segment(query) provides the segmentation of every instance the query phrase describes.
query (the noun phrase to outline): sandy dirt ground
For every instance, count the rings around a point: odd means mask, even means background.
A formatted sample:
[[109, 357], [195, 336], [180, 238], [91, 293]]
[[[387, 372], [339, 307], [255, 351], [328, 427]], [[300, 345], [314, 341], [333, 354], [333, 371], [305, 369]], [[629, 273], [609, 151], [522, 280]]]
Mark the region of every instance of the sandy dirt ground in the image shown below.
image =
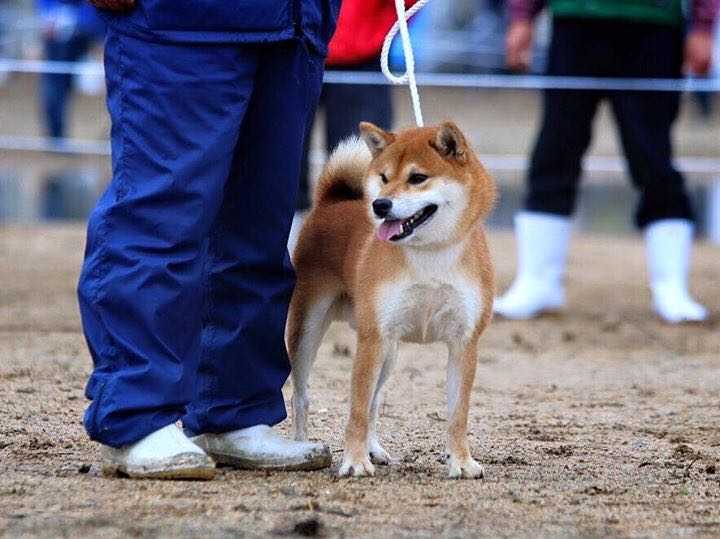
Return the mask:
[[[669, 328], [650, 317], [641, 244], [637, 238], [577, 237], [571, 255], [568, 308], [563, 314], [532, 322], [495, 321], [482, 340], [471, 414], [471, 448], [486, 469], [485, 480], [448, 481], [443, 461], [446, 420], [444, 389], [445, 352], [440, 346], [404, 346], [389, 388], [381, 420], [381, 436], [396, 461], [367, 480], [338, 480], [332, 470], [310, 473], [258, 473], [223, 469], [214, 482], [158, 482], [103, 478], [97, 471], [98, 448], [85, 437], [82, 427], [83, 387], [91, 365], [81, 334], [74, 291], [84, 238], [81, 226], [0, 229], [0, 536], [195, 536], [212, 537], [284, 535], [455, 537], [475, 536], [576, 537], [720, 536], [720, 322], [720, 251], [704, 244], [696, 252], [692, 290], [716, 311], [715, 321], [698, 327]], [[338, 466], [355, 336], [347, 326], [333, 325], [323, 344], [312, 385], [311, 437], [330, 443]], [[512, 237], [505, 233], [491, 237], [501, 288], [510, 282], [515, 261]]]

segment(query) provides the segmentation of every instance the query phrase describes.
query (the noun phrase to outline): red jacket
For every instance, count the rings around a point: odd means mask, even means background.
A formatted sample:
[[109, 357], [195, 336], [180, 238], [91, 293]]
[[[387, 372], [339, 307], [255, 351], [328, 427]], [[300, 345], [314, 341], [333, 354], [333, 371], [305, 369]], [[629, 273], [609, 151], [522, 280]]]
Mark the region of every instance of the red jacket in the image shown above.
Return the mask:
[[[376, 59], [380, 53], [385, 36], [397, 19], [394, 0], [343, 0], [335, 33], [329, 45], [329, 51], [327, 61], [327, 66], [350, 66], [367, 62]], [[406, 9], [412, 6], [418, 0], [405, 0]]]

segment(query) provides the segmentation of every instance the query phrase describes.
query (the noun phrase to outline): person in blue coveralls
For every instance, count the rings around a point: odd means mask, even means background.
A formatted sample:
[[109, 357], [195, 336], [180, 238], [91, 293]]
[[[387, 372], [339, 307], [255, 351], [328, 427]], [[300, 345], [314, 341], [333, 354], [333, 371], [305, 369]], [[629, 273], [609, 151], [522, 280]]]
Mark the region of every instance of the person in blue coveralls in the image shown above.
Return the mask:
[[85, 390], [91, 402], [83, 420], [89, 436], [103, 446], [104, 470], [133, 477], [178, 478], [212, 478], [215, 462], [243, 468], [282, 469], [318, 469], [331, 465], [330, 452], [323, 444], [287, 440], [271, 428], [287, 417], [282, 392], [290, 367], [284, 343], [285, 320], [295, 278], [286, 247], [295, 205], [304, 138], [318, 101], [326, 51], [339, 9], [339, 0], [92, 0], [109, 26], [104, 51], [111, 129], [113, 179], [89, 219], [85, 258], [78, 289], [83, 326], [95, 367]]

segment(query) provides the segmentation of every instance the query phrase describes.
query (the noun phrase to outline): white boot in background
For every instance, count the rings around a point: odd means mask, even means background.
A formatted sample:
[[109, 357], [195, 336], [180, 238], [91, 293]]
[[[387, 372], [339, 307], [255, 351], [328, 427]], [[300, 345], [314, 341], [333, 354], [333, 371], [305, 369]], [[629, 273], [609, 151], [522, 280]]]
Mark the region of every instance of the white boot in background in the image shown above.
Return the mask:
[[288, 251], [292, 257], [298, 242], [299, 236], [306, 217], [308, 213], [307, 211], [296, 211], [293, 218], [291, 229], [289, 234], [288, 243]]
[[320, 443], [295, 441], [284, 438], [267, 425], [259, 425], [220, 434], [203, 434], [193, 438], [194, 442], [204, 449], [216, 462], [244, 469], [303, 470], [314, 470], [330, 467], [332, 459], [329, 448]]
[[193, 443], [174, 423], [150, 434], [136, 443], [120, 448], [104, 446], [101, 451], [104, 458], [102, 468], [103, 474], [115, 474], [120, 473], [132, 478], [167, 479], [212, 479], [215, 473], [215, 464], [202, 449]]
[[524, 211], [515, 216], [515, 228], [518, 251], [518, 269], [516, 278], [507, 292], [494, 302], [494, 312], [508, 319], [526, 319], [535, 317], [545, 311], [558, 309], [565, 304], [564, 278], [571, 227], [570, 218], [552, 214], [529, 212]]
[[688, 291], [687, 285], [693, 236], [693, 226], [690, 221], [682, 219], [665, 219], [653, 223], [647, 226], [644, 233], [646, 242], [648, 270], [653, 301], [653, 306], [657, 314], [667, 323], [696, 322], [706, 320], [709, 314], [706, 308], [693, 300]]

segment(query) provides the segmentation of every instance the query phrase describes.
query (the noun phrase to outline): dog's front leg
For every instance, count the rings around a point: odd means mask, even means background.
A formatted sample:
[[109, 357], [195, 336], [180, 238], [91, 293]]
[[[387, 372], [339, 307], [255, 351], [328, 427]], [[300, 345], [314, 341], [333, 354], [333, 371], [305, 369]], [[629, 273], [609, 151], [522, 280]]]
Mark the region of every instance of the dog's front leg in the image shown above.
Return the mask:
[[398, 347], [398, 343], [394, 342], [388, 346], [383, 347], [386, 352], [381, 360], [382, 364], [371, 405], [370, 412], [369, 439], [369, 451], [372, 464], [389, 465], [392, 459], [390, 455], [380, 443], [377, 431], [380, 411], [383, 399], [383, 386], [389, 377], [397, 358]]
[[358, 351], [353, 365], [351, 381], [351, 406], [350, 415], [346, 431], [344, 457], [338, 473], [342, 476], [353, 476], [357, 477], [374, 475], [374, 467], [370, 460], [368, 443], [371, 399], [374, 395], [381, 368], [381, 359], [383, 355], [383, 347], [379, 333], [375, 331], [364, 331], [360, 330], [358, 336]]
[[474, 336], [467, 344], [452, 343], [448, 344], [449, 352], [449, 358], [447, 370], [447, 384], [449, 421], [447, 446], [449, 457], [449, 478], [481, 478], [484, 472], [482, 466], [472, 458], [467, 437], [467, 428], [470, 397], [475, 376], [477, 360], [477, 347], [478, 339]]

